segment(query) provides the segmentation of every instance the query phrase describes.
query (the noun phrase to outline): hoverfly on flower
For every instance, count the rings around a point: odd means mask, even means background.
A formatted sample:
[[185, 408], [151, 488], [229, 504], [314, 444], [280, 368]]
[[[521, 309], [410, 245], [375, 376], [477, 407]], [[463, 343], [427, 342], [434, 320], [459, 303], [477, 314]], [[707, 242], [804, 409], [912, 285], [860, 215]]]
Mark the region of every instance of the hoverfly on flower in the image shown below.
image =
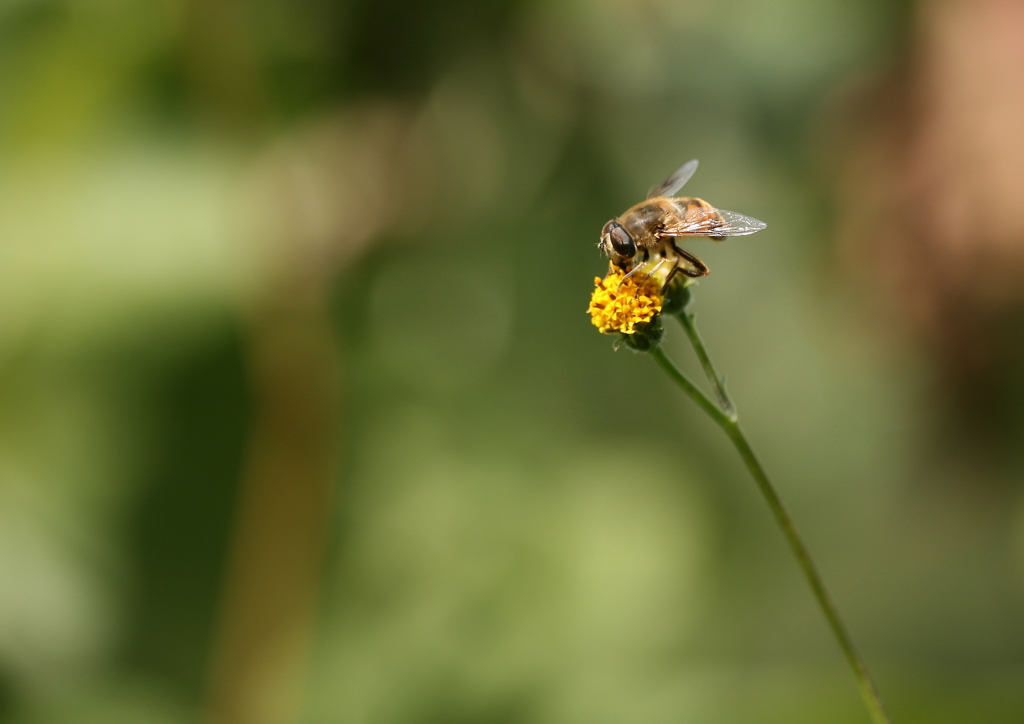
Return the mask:
[[673, 197], [696, 171], [699, 162], [691, 160], [672, 173], [663, 183], [650, 191], [647, 198], [604, 226], [598, 247], [610, 257], [609, 271], [604, 279], [597, 278], [588, 311], [595, 326], [603, 333], [618, 333], [639, 341], [645, 335], [654, 339], [660, 334], [658, 321], [671, 283], [678, 274], [693, 279], [709, 274], [708, 267], [694, 255], [680, 248], [677, 240], [688, 237], [709, 237], [718, 241], [729, 236], [749, 235], [766, 228], [766, 224], [749, 216], [715, 208], [702, 199], [690, 197]]
[[677, 239], [688, 237], [709, 237], [717, 241], [730, 236], [750, 235], [767, 227], [765, 223], [745, 215], [715, 208], [702, 199], [691, 197], [673, 197], [697, 170], [698, 160], [691, 160], [680, 167], [661, 184], [650, 191], [645, 200], [633, 206], [617, 218], [605, 223], [598, 247], [608, 255], [614, 265], [624, 271], [627, 278], [651, 266], [644, 278], [652, 278], [665, 267], [662, 293], [678, 273], [694, 279], [709, 274], [708, 268], [699, 258], [677, 246]]

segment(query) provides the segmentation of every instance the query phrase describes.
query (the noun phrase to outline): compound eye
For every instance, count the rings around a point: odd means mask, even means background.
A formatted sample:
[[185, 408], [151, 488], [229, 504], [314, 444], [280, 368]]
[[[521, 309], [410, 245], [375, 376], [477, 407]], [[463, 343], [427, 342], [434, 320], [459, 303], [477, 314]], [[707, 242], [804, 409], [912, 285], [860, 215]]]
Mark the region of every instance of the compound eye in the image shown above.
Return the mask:
[[618, 256], [625, 258], [631, 258], [636, 255], [637, 251], [636, 246], [633, 240], [621, 225], [615, 222], [611, 222], [607, 227], [613, 249]]

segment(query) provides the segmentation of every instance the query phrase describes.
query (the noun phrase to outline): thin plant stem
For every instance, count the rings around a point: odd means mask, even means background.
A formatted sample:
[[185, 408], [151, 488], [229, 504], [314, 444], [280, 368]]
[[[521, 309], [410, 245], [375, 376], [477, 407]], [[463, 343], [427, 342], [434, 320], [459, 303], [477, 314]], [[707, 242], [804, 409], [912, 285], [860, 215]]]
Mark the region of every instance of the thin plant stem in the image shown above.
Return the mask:
[[722, 403], [718, 406], [668, 358], [659, 344], [649, 351], [658, 365], [723, 429], [738, 451], [765, 499], [813, 592], [815, 598], [852, 669], [864, 701], [874, 724], [892, 724], [876, 688], [850, 637], [814, 563], [791, 518], [741, 429], [735, 410], [725, 393], [724, 385], [711, 363], [694, 325], [692, 316], [684, 311], [678, 315]]
[[720, 405], [729, 418], [735, 421], [737, 417], [737, 412], [726, 390], [724, 378], [720, 377], [716, 371], [704, 346], [695, 324], [695, 316], [685, 307], [675, 315], [683, 327], [696, 353], [702, 367], [715, 392]]

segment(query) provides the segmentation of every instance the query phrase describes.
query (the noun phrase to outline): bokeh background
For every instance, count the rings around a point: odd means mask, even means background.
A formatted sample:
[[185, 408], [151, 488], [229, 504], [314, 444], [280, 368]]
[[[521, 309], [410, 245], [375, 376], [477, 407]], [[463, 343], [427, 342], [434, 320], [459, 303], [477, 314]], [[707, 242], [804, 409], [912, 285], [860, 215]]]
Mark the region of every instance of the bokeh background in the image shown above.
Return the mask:
[[[803, 532], [897, 723], [1020, 722], [1024, 713], [1024, 9], [1010, 0], [731, 0], [715, 3], [680, 0], [421, 0], [6, 0], [0, 4], [0, 723], [242, 724], [867, 722], [853, 680], [761, 500], [724, 436], [642, 356], [614, 350], [584, 314], [593, 278], [606, 266], [595, 246], [599, 229], [689, 157], [703, 163], [686, 191], [769, 223], [758, 236], [690, 246], [713, 270], [696, 291], [695, 311], [751, 437]], [[682, 336], [670, 328], [667, 350], [699, 377]]]

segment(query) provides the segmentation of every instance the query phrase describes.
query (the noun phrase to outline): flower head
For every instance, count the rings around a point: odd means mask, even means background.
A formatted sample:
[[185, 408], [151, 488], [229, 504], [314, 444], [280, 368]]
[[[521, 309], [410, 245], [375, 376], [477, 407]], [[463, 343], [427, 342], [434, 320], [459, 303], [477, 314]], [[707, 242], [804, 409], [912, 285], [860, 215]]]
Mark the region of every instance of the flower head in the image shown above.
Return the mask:
[[595, 287], [588, 310], [592, 318], [592, 323], [603, 333], [618, 333], [629, 335], [644, 331], [661, 313], [664, 300], [661, 290], [663, 280], [656, 276], [646, 279], [639, 273], [624, 279], [626, 272], [612, 263], [604, 279], [595, 278]]

